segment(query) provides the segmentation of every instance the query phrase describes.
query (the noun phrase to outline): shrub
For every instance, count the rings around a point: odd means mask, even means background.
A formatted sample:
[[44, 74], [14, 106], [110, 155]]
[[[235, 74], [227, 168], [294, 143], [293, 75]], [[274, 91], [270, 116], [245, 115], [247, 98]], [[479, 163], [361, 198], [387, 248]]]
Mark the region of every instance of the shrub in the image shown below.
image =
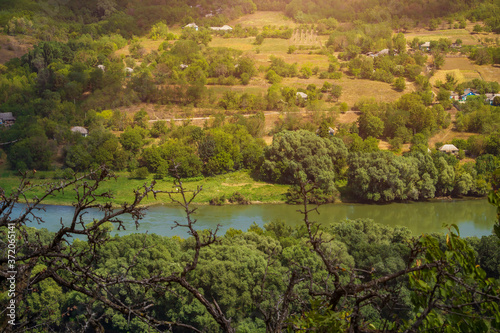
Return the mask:
[[232, 203], [236, 203], [241, 205], [245, 205], [250, 204], [250, 201], [246, 198], [240, 193], [235, 191], [229, 199], [229, 202]]
[[221, 196], [212, 198], [211, 200], [210, 198], [209, 204], [212, 205], [220, 206], [224, 204], [226, 200], [225, 196], [223, 195]]
[[148, 177], [149, 176], [149, 172], [147, 168], [148, 167], [141, 167], [131, 172], [130, 178], [140, 179], [144, 179]]

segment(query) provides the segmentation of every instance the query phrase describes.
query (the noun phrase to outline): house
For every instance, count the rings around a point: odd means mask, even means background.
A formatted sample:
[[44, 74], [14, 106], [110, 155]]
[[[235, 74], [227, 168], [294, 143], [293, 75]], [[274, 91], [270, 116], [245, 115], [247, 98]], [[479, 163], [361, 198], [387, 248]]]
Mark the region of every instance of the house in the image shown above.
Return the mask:
[[430, 51], [430, 42], [426, 42], [424, 43], [419, 46], [420, 50], [425, 51]]
[[494, 105], [494, 101], [495, 97], [498, 97], [500, 100], [500, 94], [488, 93], [486, 95], [485, 93], [486, 99], [486, 100], [490, 105]]
[[106, 67], [103, 65], [98, 65], [97, 68], [98, 68], [104, 72]]
[[389, 49], [384, 49], [376, 53], [372, 52], [368, 52], [366, 55], [374, 58], [375, 57], [387, 55], [389, 55]]
[[450, 99], [453, 100], [457, 100], [457, 102], [460, 98], [460, 95], [457, 93], [453, 91], [453, 92], [450, 93]]
[[439, 148], [439, 151], [449, 154], [458, 154], [459, 150], [457, 147], [452, 144], [446, 144]]
[[198, 30], [198, 26], [194, 23], [190, 23], [183, 27], [184, 28], [194, 28], [197, 32]]
[[211, 30], [220, 31], [226, 31], [224, 32], [232, 31], [233, 29], [233, 28], [227, 25], [225, 25], [221, 27], [210, 27]]
[[0, 113], [0, 126], [10, 127], [11, 126], [14, 124], [16, 119], [15, 118], [12, 114], [12, 112], [9, 112], [5, 113]]
[[76, 133], [82, 135], [83, 137], [87, 137], [88, 133], [88, 130], [86, 128], [79, 126], [73, 126], [75, 127], [71, 127], [71, 129], [70, 129], [72, 133]]
[[389, 49], [384, 49], [380, 51], [374, 56], [376, 56], [379, 57], [377, 56], [389, 55]]
[[304, 99], [302, 100], [307, 101], [308, 95], [306, 93], [302, 92], [297, 92], [296, 94], [296, 98], [298, 102], [299, 100], [300, 99]]
[[472, 96], [476, 96], [475, 90], [474, 92], [472, 89], [468, 88], [466, 89], [465, 89], [464, 93], [460, 96], [460, 100], [465, 101], [466, 101], [467, 97]]
[[[328, 132], [330, 136], [333, 136], [335, 133], [335, 129], [331, 128], [333, 127], [328, 127]], [[318, 135], [318, 134], [320, 131], [320, 129], [318, 129], [314, 132]]]

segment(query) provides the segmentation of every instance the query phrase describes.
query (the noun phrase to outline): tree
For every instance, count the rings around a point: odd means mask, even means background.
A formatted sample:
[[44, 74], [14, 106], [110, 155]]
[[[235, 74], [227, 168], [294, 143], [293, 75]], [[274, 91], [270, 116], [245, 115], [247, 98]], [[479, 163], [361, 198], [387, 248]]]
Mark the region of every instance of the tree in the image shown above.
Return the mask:
[[398, 91], [404, 91], [406, 87], [406, 82], [404, 78], [402, 77], [398, 77], [394, 82], [394, 88]]
[[124, 132], [120, 136], [120, 144], [127, 150], [136, 153], [146, 144], [145, 139], [147, 135], [147, 131], [140, 127], [130, 128], [132, 127], [127, 127]]
[[274, 136], [272, 144], [266, 149], [264, 162], [260, 169], [260, 174], [264, 179], [281, 183], [292, 184], [296, 184], [300, 176], [320, 183], [322, 189], [328, 192], [333, 191], [335, 187], [334, 182], [335, 177], [342, 169], [345, 164], [345, 160], [347, 156], [347, 150], [341, 140], [335, 137], [325, 138], [318, 137], [313, 133], [303, 130], [293, 132], [285, 131], [279, 133]]
[[380, 118], [376, 116], [371, 114], [371, 112], [365, 112], [360, 116], [358, 120], [359, 132], [360, 136], [366, 139], [366, 138], [370, 136], [376, 138], [380, 137], [384, 131], [384, 122]]
[[433, 62], [436, 69], [441, 69], [445, 62], [445, 60], [444, 56], [440, 53], [435, 53], [433, 56]]
[[[391, 321], [387, 321], [379, 327], [387, 328], [387, 324], [401, 331], [413, 332], [421, 328], [432, 329], [462, 325], [468, 330], [480, 328], [486, 332], [490, 323], [495, 328], [500, 326], [500, 312], [497, 304], [500, 299], [500, 291], [487, 287], [491, 284], [498, 286], [498, 282], [491, 278], [487, 279], [484, 270], [477, 265], [474, 251], [460, 235], [455, 224], [449, 227], [449, 233], [444, 244], [434, 237], [425, 235], [419, 238], [405, 241], [408, 246], [405, 258], [406, 263], [401, 262], [399, 267], [389, 271], [384, 271], [373, 266], [349, 268], [345, 266], [338, 256], [331, 256], [331, 235], [323, 230], [318, 223], [310, 219], [311, 214], [318, 211], [318, 207], [309, 208], [308, 198], [314, 190], [314, 185], [303, 182], [299, 185], [304, 209], [300, 211], [304, 216], [304, 222], [310, 246], [316, 255], [320, 258], [324, 268], [328, 273], [327, 277], [315, 278], [310, 268], [304, 275], [312, 285], [313, 297], [309, 311], [293, 318], [292, 322], [297, 326], [319, 330], [329, 330], [360, 332], [365, 330], [367, 312], [380, 314], [385, 310], [391, 313], [404, 305], [399, 297], [409, 291], [411, 296], [411, 305], [418, 311], [400, 322]], [[370, 227], [364, 222], [362, 226], [353, 226], [339, 235], [347, 235]], [[408, 291], [396, 281], [403, 276], [409, 277]], [[399, 232], [390, 242], [399, 243], [404, 236]], [[373, 332], [377, 330], [376, 326], [371, 324]], [[352, 302], [346, 302], [347, 298], [352, 298]], [[381, 271], [380, 276], [374, 271]], [[489, 292], [482, 292], [486, 287]], [[349, 314], [349, 321], [344, 320]], [[378, 253], [384, 252], [379, 249]]]
[[[201, 234], [195, 228], [196, 221], [191, 216], [195, 210], [188, 206], [201, 189], [194, 191], [189, 199], [180, 179], [175, 183], [176, 191], [161, 192], [154, 189], [154, 183], [136, 191], [132, 204], [125, 203], [119, 208], [113, 208], [107, 200], [112, 197], [111, 193], [99, 191], [100, 184], [114, 177], [104, 166], [95, 171], [73, 180], [44, 186], [45, 191], [40, 197], [34, 196], [32, 200], [30, 192], [38, 185], [31, 185], [25, 174], [19, 187], [8, 195], [1, 188], [0, 227], [3, 233], [17, 236], [7, 243], [16, 244], [15, 273], [8, 272], [7, 263], [13, 264], [6, 254], [0, 257], [2, 268], [1, 273], [4, 278], [15, 277], [16, 283], [10, 298], [17, 309], [13, 320], [17, 325], [9, 327], [15, 331], [22, 331], [36, 323], [36, 314], [28, 308], [30, 296], [28, 291], [35, 292], [44, 283], [54, 283], [58, 286], [74, 292], [85, 302], [87, 317], [83, 316], [84, 320], [80, 327], [89, 327], [96, 331], [103, 331], [102, 316], [96, 318], [90, 314], [101, 307], [143, 323], [148, 327], [158, 328], [176, 326], [199, 332], [195, 327], [178, 322], [161, 319], [151, 309], [155, 301], [148, 289], [152, 288], [157, 296], [163, 294], [169, 289], [168, 284], [177, 286], [198, 300], [225, 332], [235, 332], [230, 321], [221, 310], [216, 300], [207, 300], [189, 280], [193, 271], [197, 268], [201, 251], [216, 242], [218, 229]], [[123, 217], [130, 214], [138, 226], [145, 209], [138, 206], [147, 195], [157, 196], [161, 193], [167, 194], [175, 204], [181, 205], [186, 214], [186, 222], [176, 222], [177, 227], [186, 228], [193, 237], [193, 243], [190, 247], [191, 255], [184, 264], [168, 272], [162, 271], [152, 267], [146, 268], [151, 272], [146, 276], [138, 274], [134, 267], [138, 266], [137, 256], [148, 247], [145, 243], [133, 259], [118, 271], [108, 270], [105, 275], [95, 267], [96, 263], [103, 259], [104, 249], [112, 240], [109, 236], [110, 224], [123, 228]], [[73, 219], [48, 238], [43, 238], [41, 231], [32, 232], [26, 225], [30, 216], [40, 223], [44, 221], [35, 214], [40, 209], [40, 205], [47, 197], [74, 186], [77, 194]], [[103, 214], [89, 224], [85, 224], [83, 217], [90, 208], [99, 208]], [[22, 200], [27, 207], [18, 216], [13, 215], [12, 207], [18, 200]], [[120, 295], [123, 290], [130, 297], [137, 297], [134, 304]], [[77, 235], [85, 241], [68, 242], [67, 239]], [[1, 323], [4, 330], [9, 324], [4, 319]], [[40, 325], [48, 326], [47, 322]], [[4, 239], [1, 243], [6, 246]]]
[[333, 85], [331, 89], [331, 93], [334, 98], [338, 101], [342, 94], [342, 86], [338, 85]]
[[262, 44], [264, 40], [264, 36], [262, 34], [258, 34], [255, 38], [255, 45], [260, 45]]

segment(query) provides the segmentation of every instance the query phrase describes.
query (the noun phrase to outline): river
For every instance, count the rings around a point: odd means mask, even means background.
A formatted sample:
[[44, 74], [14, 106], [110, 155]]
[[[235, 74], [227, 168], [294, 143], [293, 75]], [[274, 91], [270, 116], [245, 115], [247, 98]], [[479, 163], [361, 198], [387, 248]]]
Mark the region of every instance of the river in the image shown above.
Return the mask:
[[[410, 229], [415, 236], [423, 233], [444, 232], [443, 223], [452, 224], [457, 224], [463, 237], [490, 235], [496, 216], [495, 207], [489, 204], [485, 198], [478, 200], [461, 200], [403, 203], [395, 203], [383, 205], [349, 204], [336, 204], [319, 206], [320, 215], [313, 213], [311, 219], [325, 223], [332, 223], [341, 221], [346, 219], [369, 218], [378, 223], [394, 226], [404, 226]], [[194, 216], [198, 220], [196, 229], [214, 228], [220, 223], [222, 235], [229, 228], [247, 230], [253, 222], [262, 227], [266, 223], [276, 219], [281, 219], [291, 226], [299, 225], [302, 221], [302, 215], [296, 211], [302, 207], [282, 204], [261, 204], [255, 205], [199, 206], [197, 212]], [[186, 229], [180, 228], [172, 229], [173, 221], [185, 222], [185, 218], [181, 208], [170, 206], [150, 206], [145, 217], [141, 222], [138, 231], [130, 218], [126, 218], [126, 230], [113, 231], [112, 234], [124, 235], [136, 232], [142, 232], [155, 233], [161, 235], [187, 237]], [[50, 231], [56, 231], [61, 226], [60, 222], [69, 223], [73, 211], [73, 207], [63, 206], [45, 206], [45, 211], [38, 214], [45, 220], [45, 224], [30, 223], [26, 225], [40, 228], [45, 227]], [[86, 217], [87, 221], [99, 216], [99, 212], [95, 210], [89, 212]], [[15, 208], [14, 214], [18, 214], [24, 207], [20, 205]]]

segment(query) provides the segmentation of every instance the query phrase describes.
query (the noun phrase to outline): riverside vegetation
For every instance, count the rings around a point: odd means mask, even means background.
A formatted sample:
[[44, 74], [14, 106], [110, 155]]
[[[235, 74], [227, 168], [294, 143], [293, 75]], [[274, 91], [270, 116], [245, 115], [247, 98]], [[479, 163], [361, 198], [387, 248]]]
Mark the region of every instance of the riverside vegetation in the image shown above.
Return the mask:
[[[26, 194], [35, 186], [24, 178], [15, 192], [8, 196], [2, 191], [0, 223], [3, 244], [16, 243], [16, 250], [15, 326], [9, 326], [14, 331], [78, 331], [87, 327], [95, 331], [154, 331], [264, 332], [299, 331], [310, 329], [322, 331], [400, 331], [411, 332], [437, 328], [465, 332], [486, 332], [500, 329], [499, 244], [497, 236], [462, 239], [453, 224], [448, 235], [424, 235], [414, 239], [407, 228], [381, 226], [368, 219], [361, 219], [323, 227], [312, 220], [318, 208], [308, 204], [316, 186], [298, 174], [299, 194], [302, 198], [303, 226], [292, 228], [279, 219], [261, 228], [253, 224], [246, 232], [230, 229], [221, 237], [216, 230], [197, 230], [192, 200], [201, 190], [188, 191], [178, 178], [170, 191], [157, 191], [152, 183], [136, 191], [132, 203], [115, 209], [108, 203], [99, 204], [96, 198], [110, 198], [111, 193], [100, 191], [100, 184], [115, 176], [104, 167], [81, 178], [46, 185], [44, 195], [34, 200], [27, 199]], [[138, 205], [147, 195], [156, 197], [166, 195], [185, 210], [186, 220], [175, 222], [177, 228], [186, 228], [190, 237], [183, 239], [144, 234], [110, 237], [112, 227], [122, 228], [121, 216], [131, 214], [139, 227], [144, 211]], [[69, 190], [74, 186], [77, 194], [73, 221], [64, 221], [59, 231], [52, 233], [31, 227], [31, 221], [44, 222], [35, 216], [45, 198], [58, 191]], [[104, 214], [88, 225], [82, 219], [89, 208], [98, 208]], [[21, 199], [28, 206], [18, 216], [11, 214], [13, 205]], [[18, 237], [14, 242], [8, 241], [6, 231], [12, 224]], [[2, 269], [7, 266], [7, 257], [1, 257]], [[7, 319], [2, 318], [2, 329], [8, 328]], [[498, 204], [496, 193], [491, 195], [491, 202]], [[7, 293], [2, 293], [2, 301], [8, 301]]]

